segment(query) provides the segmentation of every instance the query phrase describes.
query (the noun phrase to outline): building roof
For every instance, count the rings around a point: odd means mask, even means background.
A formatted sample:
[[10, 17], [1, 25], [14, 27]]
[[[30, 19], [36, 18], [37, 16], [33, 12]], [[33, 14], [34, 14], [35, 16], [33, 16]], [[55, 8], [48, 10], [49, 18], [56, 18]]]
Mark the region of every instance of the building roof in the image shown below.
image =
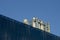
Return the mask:
[[36, 28], [33, 28], [32, 26], [24, 24], [25, 23], [20, 22], [5, 16], [1, 15], [0, 16], [0, 40], [60, 40], [60, 37], [55, 35], [51, 33], [46, 32]]

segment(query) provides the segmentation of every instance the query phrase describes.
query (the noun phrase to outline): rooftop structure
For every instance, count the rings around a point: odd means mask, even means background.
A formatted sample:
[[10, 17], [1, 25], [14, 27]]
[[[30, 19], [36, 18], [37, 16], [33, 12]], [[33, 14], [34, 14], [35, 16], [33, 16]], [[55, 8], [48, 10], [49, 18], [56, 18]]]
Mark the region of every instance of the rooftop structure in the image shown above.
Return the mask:
[[[50, 24], [49, 23], [45, 23], [41, 20], [37, 19], [39, 18], [33, 17], [30, 23], [27, 19], [24, 19], [24, 23], [30, 25], [33, 27], [40, 29], [47, 32], [50, 32]], [[31, 25], [31, 24], [32, 24], [33, 25]]]

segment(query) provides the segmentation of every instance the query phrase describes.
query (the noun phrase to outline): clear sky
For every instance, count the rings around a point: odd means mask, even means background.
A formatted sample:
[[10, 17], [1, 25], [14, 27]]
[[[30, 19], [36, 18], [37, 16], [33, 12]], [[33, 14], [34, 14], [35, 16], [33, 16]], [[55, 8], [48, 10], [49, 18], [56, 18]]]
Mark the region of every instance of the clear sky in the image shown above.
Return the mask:
[[46, 22], [50, 22], [51, 28], [51, 33], [55, 34], [56, 35], [60, 36], [60, 0], [0, 0], [0, 14], [2, 14], [11, 18], [22, 22], [24, 18], [26, 18], [30, 20], [33, 19], [31, 18], [35, 16], [42, 20]]

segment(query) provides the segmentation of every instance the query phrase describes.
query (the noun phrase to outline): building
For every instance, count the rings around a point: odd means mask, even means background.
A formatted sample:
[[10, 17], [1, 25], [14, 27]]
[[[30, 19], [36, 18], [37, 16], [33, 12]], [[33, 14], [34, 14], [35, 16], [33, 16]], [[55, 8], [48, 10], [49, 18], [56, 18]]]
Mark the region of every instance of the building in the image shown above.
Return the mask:
[[47, 32], [50, 32], [50, 24], [49, 23], [45, 23], [41, 20], [37, 19], [39, 18], [33, 17], [32, 21], [30, 22], [26, 19], [24, 19], [24, 23], [32, 26], [33, 27], [40, 29]]
[[41, 30], [33, 27], [29, 25], [27, 25], [23, 23], [10, 18], [2, 15], [0, 15], [0, 40], [60, 40], [60, 37], [48, 32], [44, 31]]

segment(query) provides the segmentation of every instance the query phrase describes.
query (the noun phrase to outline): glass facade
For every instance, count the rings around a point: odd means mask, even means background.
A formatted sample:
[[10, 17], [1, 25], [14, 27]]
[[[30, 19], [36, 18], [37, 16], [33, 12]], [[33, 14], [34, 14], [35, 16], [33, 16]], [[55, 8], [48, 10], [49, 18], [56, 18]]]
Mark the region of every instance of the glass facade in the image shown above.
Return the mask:
[[60, 37], [57, 36], [47, 32], [41, 30], [36, 28], [33, 28], [33, 27], [20, 22], [7, 17], [0, 15], [0, 40], [60, 40]]

